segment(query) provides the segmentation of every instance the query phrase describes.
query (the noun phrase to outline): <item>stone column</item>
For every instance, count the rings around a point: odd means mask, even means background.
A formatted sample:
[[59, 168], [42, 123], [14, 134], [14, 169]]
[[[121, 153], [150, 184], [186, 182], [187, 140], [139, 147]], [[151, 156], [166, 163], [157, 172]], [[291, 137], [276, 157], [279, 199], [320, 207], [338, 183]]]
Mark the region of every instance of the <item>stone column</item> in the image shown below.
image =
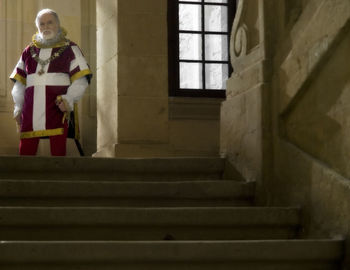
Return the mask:
[[232, 28], [230, 50], [231, 60], [234, 71], [229, 79], [227, 83], [227, 99], [222, 103], [221, 114], [221, 154], [227, 157], [228, 161], [241, 175], [245, 179], [249, 181], [258, 181], [259, 184], [263, 178], [267, 174], [269, 165], [270, 146], [269, 133], [269, 96], [270, 89], [269, 82], [269, 55], [266, 45], [267, 33], [265, 29], [265, 24], [267, 20], [264, 16], [267, 2], [258, 0], [240, 0], [238, 3], [236, 17]]
[[167, 30], [166, 1], [162, 0], [145, 1], [141, 0], [115, 1], [107, 1], [99, 0], [97, 4], [97, 65], [98, 87], [97, 91], [98, 111], [97, 156], [151, 156], [164, 154], [168, 146], [168, 98], [167, 75]]
[[93, 77], [90, 85], [87, 89], [82, 99], [80, 109], [80, 129], [82, 141], [81, 141], [85, 155], [90, 156], [96, 152], [97, 115], [96, 94], [97, 82], [96, 61], [97, 57], [96, 52], [96, 0], [81, 0], [81, 47], [93, 73]]
[[118, 140], [117, 126], [118, 120], [118, 105], [117, 78], [118, 80], [117, 65], [118, 60], [117, 57], [118, 43], [117, 39], [118, 29], [118, 19], [117, 0], [110, 1], [98, 0], [96, 3], [96, 25], [97, 30], [96, 35], [97, 45], [96, 43], [97, 59], [97, 63], [96, 67], [97, 71], [97, 104], [98, 108], [97, 117], [97, 149], [98, 153], [102, 152], [107, 156], [114, 156], [114, 146]]

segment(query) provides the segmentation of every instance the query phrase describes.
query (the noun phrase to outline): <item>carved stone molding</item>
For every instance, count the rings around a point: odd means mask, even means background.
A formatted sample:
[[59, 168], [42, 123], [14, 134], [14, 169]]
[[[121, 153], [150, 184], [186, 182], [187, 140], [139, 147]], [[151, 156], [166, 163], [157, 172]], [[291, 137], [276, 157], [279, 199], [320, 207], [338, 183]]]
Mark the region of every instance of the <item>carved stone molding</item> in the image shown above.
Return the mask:
[[239, 0], [237, 8], [236, 16], [234, 21], [231, 33], [230, 43], [231, 63], [234, 68], [234, 64], [235, 60], [247, 54], [248, 42], [249, 42], [248, 37], [248, 29], [247, 25], [243, 22], [243, 18], [247, 8], [247, 0]]

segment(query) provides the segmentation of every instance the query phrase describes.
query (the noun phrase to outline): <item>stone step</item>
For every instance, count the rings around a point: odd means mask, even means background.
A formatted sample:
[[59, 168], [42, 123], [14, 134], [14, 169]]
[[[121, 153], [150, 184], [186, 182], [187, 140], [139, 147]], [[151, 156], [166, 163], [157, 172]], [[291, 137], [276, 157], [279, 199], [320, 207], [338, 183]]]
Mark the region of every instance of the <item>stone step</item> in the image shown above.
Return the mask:
[[60, 241], [56, 242], [2, 241], [0, 245], [0, 261], [2, 270], [50, 270], [54, 269], [75, 270], [110, 270], [114, 269], [127, 270], [176, 270], [180, 269], [193, 270], [276, 270], [332, 270], [339, 269], [339, 262], [343, 256], [344, 240], [331, 240], [303, 240], [225, 241], [124, 241], [72, 242]]
[[156, 206], [235, 206], [252, 205], [253, 201], [255, 186], [253, 182], [248, 183], [222, 180], [212, 181], [174, 181], [158, 182], [143, 181], [139, 182], [135, 181], [56, 181], [34, 180], [0, 180], [0, 205], [5, 206], [5, 205], [12, 206], [16, 205], [23, 206], [88, 206]]
[[165, 239], [188, 240], [223, 240], [246, 239], [288, 239], [296, 237], [300, 221], [299, 208], [273, 207], [176, 207], [164, 208], [94, 207], [0, 207], [0, 240], [161, 240]]
[[178, 180], [182, 181], [187, 180], [216, 180], [222, 178], [225, 165], [225, 159], [221, 158], [122, 158], [101, 158], [79, 157], [41, 157], [19, 156], [13, 156], [9, 157], [0, 157], [0, 178], [4, 179], [63, 180], [97, 180], [112, 181], [135, 180], [139, 181], [146, 180], [158, 180], [162, 181], [167, 180]]

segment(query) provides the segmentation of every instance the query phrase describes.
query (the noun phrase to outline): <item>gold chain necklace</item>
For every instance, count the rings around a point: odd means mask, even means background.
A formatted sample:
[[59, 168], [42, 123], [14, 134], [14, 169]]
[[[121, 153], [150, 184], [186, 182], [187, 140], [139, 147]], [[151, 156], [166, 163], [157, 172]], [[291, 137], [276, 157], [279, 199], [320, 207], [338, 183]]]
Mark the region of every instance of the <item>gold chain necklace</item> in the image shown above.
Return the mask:
[[38, 72], [39, 77], [40, 76], [45, 73], [44, 68], [46, 65], [61, 55], [65, 49], [69, 46], [69, 41], [70, 40], [66, 39], [65, 46], [63, 46], [55, 53], [51, 55], [48, 59], [44, 60], [40, 59], [38, 55], [35, 53], [34, 48], [34, 44], [32, 43], [30, 47], [30, 52], [33, 59], [39, 64], [40, 64], [41, 68]]

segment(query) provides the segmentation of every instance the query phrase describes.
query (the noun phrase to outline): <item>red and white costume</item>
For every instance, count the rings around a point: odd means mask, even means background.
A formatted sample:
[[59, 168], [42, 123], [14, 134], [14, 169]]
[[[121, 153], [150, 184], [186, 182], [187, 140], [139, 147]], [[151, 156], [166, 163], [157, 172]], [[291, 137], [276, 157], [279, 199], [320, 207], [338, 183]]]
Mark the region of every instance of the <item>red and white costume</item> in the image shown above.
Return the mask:
[[[39, 44], [35, 42], [25, 48], [13, 72], [10, 77], [15, 83], [12, 93], [15, 104], [14, 116], [21, 112], [21, 122], [20, 139], [47, 137], [61, 135], [65, 134], [65, 130], [64, 113], [60, 110], [56, 104], [57, 97], [61, 96], [65, 103], [69, 105], [71, 111], [73, 108], [73, 104], [81, 98], [85, 90], [92, 75], [91, 71], [80, 49], [75, 43], [62, 39], [63, 40], [51, 47], [43, 47]], [[39, 64], [33, 56], [33, 53], [43, 60], [47, 59], [58, 52], [62, 46], [66, 46], [63, 52], [43, 67]], [[44, 73], [38, 72], [43, 68]]]

